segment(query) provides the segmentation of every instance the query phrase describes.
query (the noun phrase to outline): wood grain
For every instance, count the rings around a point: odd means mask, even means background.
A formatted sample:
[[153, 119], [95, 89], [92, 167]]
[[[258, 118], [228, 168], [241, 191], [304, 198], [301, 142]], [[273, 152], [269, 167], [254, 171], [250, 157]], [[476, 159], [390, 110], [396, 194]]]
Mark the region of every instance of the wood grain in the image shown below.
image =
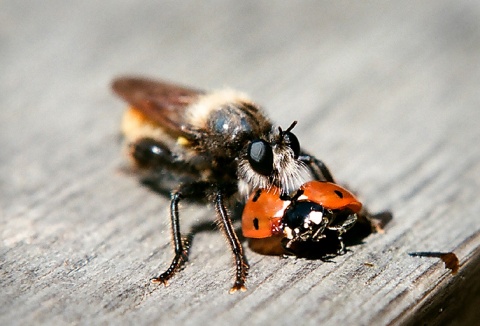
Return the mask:
[[[355, 1], [274, 3], [266, 1], [161, 2], [84, 1], [76, 4], [54, 1], [3, 1], [0, 17], [0, 154], [0, 325], [50, 324], [257, 324], [366, 325], [439, 323], [468, 324], [479, 320], [480, 204], [478, 198], [480, 179], [480, 93], [480, 5], [472, 1], [435, 1], [364, 4]], [[147, 75], [206, 89], [228, 86], [245, 91], [264, 106], [271, 118], [283, 127], [298, 119], [296, 131], [304, 147], [328, 163], [338, 180], [356, 193], [372, 212], [390, 211], [394, 215], [384, 234], [375, 234], [330, 263], [262, 256], [245, 249], [251, 267], [246, 293], [228, 295], [234, 270], [227, 243], [212, 225], [214, 213], [211, 208], [182, 205], [182, 232], [195, 234], [189, 263], [166, 287], [149, 284], [149, 279], [167, 266], [172, 254], [168, 224], [168, 200], [143, 187], [128, 172], [119, 139], [119, 123], [124, 105], [110, 93], [109, 84], [113, 77], [126, 74]], [[458, 274], [453, 276], [440, 259], [412, 257], [407, 253], [420, 251], [455, 252], [461, 264]]]

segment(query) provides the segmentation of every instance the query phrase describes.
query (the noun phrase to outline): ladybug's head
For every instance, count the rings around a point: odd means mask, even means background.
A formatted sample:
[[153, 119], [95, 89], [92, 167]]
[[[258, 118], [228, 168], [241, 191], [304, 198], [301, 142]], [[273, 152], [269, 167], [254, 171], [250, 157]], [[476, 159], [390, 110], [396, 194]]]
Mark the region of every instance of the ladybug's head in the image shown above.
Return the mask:
[[287, 251], [292, 251], [292, 244], [297, 245], [303, 243], [317, 243], [328, 236], [326, 235], [333, 231], [337, 239], [344, 233], [353, 226], [357, 219], [356, 212], [348, 207], [340, 209], [330, 209], [318, 203], [305, 198], [302, 188], [291, 200], [290, 204], [285, 210], [282, 219], [282, 224], [285, 238], [282, 243], [284, 247]]
[[285, 211], [282, 221], [283, 223], [284, 233], [287, 239], [295, 241], [318, 241], [324, 237], [323, 233], [325, 229], [329, 224], [330, 220], [328, 216], [329, 212], [322, 206], [316, 203], [309, 201], [295, 201], [295, 199]]

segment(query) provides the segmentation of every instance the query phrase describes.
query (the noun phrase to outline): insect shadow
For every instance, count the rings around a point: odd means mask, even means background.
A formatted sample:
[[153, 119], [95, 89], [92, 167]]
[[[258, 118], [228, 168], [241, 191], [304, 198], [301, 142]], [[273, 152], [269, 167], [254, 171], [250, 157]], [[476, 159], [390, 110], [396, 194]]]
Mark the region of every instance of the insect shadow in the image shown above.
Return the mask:
[[373, 233], [384, 233], [384, 228], [393, 218], [393, 213], [389, 211], [384, 211], [374, 214], [367, 212], [362, 212], [359, 217], [356, 223], [348, 232], [344, 234], [343, 238], [346, 246], [354, 246], [364, 244], [364, 239]]
[[[393, 219], [393, 214], [389, 211], [385, 211], [374, 214], [364, 211], [360, 215], [355, 225], [347, 232], [343, 236], [343, 241], [346, 247], [346, 251], [351, 251], [350, 247], [360, 245], [365, 243], [364, 239], [374, 232], [382, 233], [384, 227]], [[326, 262], [334, 262], [332, 259], [339, 255], [339, 249], [340, 243], [336, 232], [325, 230], [325, 237], [319, 241], [314, 243], [310, 242], [304, 243], [300, 242], [295, 245], [295, 257], [311, 260], [320, 260]], [[179, 181], [178, 177], [173, 177], [164, 174], [150, 175], [140, 179], [141, 184], [150, 190], [166, 198], [170, 198], [171, 189], [175, 189], [173, 185], [178, 185]], [[205, 232], [214, 232], [218, 227], [216, 221], [204, 221], [193, 224], [188, 232], [184, 234], [187, 253], [189, 252], [195, 237], [198, 233]], [[244, 203], [238, 203], [231, 208], [231, 217], [233, 222], [239, 221], [244, 207]], [[248, 239], [242, 235], [241, 225], [235, 226], [235, 231], [240, 241], [244, 244]], [[202, 202], [198, 200], [193, 201], [187, 199], [186, 202], [198, 204]], [[254, 251], [257, 250], [250, 248]]]
[[337, 233], [327, 230], [324, 233], [325, 237], [316, 242], [297, 243], [295, 248], [297, 257], [309, 260], [321, 260], [325, 262], [335, 262], [331, 259], [353, 250], [348, 248], [366, 243], [364, 240], [372, 233], [384, 233], [383, 228], [392, 220], [393, 215], [390, 211], [386, 211], [374, 214], [365, 211], [360, 214], [356, 223], [349, 231], [342, 235], [343, 241], [346, 248], [339, 251], [340, 243]]

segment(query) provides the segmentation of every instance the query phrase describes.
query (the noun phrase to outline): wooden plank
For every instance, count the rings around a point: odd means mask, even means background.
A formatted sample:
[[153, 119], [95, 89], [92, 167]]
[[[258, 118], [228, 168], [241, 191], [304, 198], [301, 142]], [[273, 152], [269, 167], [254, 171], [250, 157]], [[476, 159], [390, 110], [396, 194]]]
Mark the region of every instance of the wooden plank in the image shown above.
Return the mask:
[[[40, 3], [32, 1], [6, 1], [1, 7], [0, 141], [0, 258], [0, 324], [203, 324], [350, 324], [365, 325], [437, 323], [445, 322], [472, 323], [478, 319], [480, 221], [478, 217], [480, 173], [479, 83], [480, 5], [467, 1], [436, 1], [371, 4], [344, 1], [335, 3], [299, 2], [272, 5], [270, 1], [219, 2], [138, 2], [87, 1], [74, 5], [52, 0]], [[299, 120], [295, 130], [304, 147], [327, 162], [340, 182], [355, 191], [372, 212], [390, 211], [394, 215], [384, 234], [374, 234], [330, 263], [262, 256], [245, 249], [251, 267], [246, 292], [228, 296], [233, 274], [231, 256], [222, 235], [211, 227], [214, 214], [211, 208], [183, 205], [182, 231], [195, 233], [189, 263], [166, 287], [149, 284], [149, 278], [166, 267], [172, 255], [168, 225], [168, 200], [139, 185], [127, 172], [118, 135], [123, 104], [112, 96], [108, 86], [113, 77], [129, 73], [155, 76], [206, 89], [230, 86], [250, 93], [282, 127]], [[408, 252], [455, 252], [461, 264], [458, 274], [453, 276], [440, 259], [408, 256]]]

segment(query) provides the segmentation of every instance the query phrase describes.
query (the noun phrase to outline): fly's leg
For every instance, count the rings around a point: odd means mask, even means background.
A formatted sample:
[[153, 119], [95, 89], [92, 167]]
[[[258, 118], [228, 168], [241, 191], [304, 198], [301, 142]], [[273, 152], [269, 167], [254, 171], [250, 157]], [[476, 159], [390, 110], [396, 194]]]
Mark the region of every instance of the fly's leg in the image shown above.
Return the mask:
[[184, 197], [180, 192], [172, 193], [171, 200], [170, 208], [171, 222], [171, 228], [173, 240], [175, 255], [168, 269], [157, 277], [152, 279], [152, 283], [162, 283], [166, 286], [168, 281], [174, 274], [181, 265], [188, 260], [188, 255], [187, 246], [184, 250], [184, 244], [181, 238], [179, 216], [178, 209], [178, 205], [179, 201]]
[[326, 165], [320, 160], [319, 160], [313, 156], [309, 155], [305, 153], [301, 153], [301, 154], [298, 159], [306, 164], [316, 180], [322, 181], [326, 181], [334, 183], [334, 179], [332, 175]]
[[171, 229], [175, 255], [168, 269], [157, 277], [150, 280], [154, 283], [162, 283], [167, 286], [167, 282], [175, 273], [188, 259], [188, 244], [184, 243], [181, 237], [178, 205], [180, 200], [187, 198], [193, 199], [203, 197], [209, 184], [202, 182], [182, 185], [180, 189], [171, 194], [170, 214], [171, 220]]
[[233, 227], [232, 222], [227, 211], [224, 204], [224, 200], [222, 191], [217, 190], [215, 194], [215, 206], [217, 213], [221, 220], [224, 232], [228, 240], [234, 255], [236, 267], [235, 281], [229, 293], [233, 293], [239, 290], [242, 291], [246, 291], [245, 283], [248, 272], [249, 267], [245, 259], [242, 246], [235, 232]]

